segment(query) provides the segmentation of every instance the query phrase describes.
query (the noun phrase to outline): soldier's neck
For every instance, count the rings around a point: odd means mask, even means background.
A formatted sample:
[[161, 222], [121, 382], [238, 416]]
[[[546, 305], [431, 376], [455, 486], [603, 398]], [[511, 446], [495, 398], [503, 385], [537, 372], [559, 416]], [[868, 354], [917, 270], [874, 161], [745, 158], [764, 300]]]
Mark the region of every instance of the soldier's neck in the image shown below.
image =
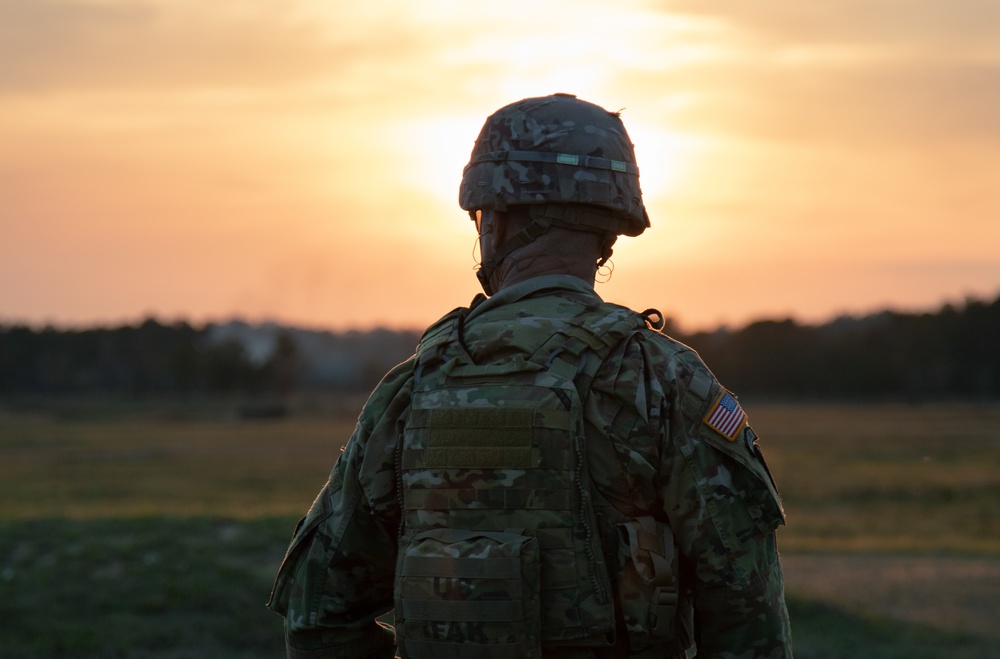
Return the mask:
[[596, 269], [593, 262], [570, 262], [547, 255], [541, 254], [525, 258], [521, 257], [502, 264], [495, 276], [499, 280], [495, 290], [500, 290], [529, 279], [544, 275], [565, 274], [577, 277], [593, 287], [595, 282]]

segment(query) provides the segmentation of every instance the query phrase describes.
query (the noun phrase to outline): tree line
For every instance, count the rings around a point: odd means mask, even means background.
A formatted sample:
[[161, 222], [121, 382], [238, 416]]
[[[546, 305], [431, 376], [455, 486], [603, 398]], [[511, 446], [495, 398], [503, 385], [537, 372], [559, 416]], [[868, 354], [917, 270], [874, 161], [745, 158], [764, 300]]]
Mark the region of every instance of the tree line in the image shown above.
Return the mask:
[[969, 299], [962, 306], [946, 305], [934, 313], [911, 314], [888, 311], [860, 318], [844, 317], [820, 326], [803, 325], [787, 319], [756, 322], [735, 331], [702, 332], [686, 337], [686, 342], [696, 349], [724, 383], [738, 393], [762, 397], [794, 399], [884, 400], [996, 399], [1000, 394], [1000, 297], [991, 302]]
[[[387, 370], [411, 354], [420, 336], [418, 331], [323, 332], [269, 325], [253, 326], [240, 322], [195, 327], [185, 322], [165, 324], [151, 318], [138, 324], [107, 328], [69, 329], [35, 329], [22, 325], [0, 325], [0, 394], [20, 393], [70, 395], [88, 392], [151, 394], [195, 394], [210, 393], [283, 394], [298, 390], [324, 390], [358, 392], [370, 390]], [[759, 321], [740, 328], [686, 334], [668, 329], [670, 334], [698, 351], [722, 382], [740, 395], [783, 399], [896, 400], [976, 399], [1000, 397], [1000, 297], [991, 302], [970, 299], [960, 306], [947, 305], [932, 313], [911, 314], [888, 311], [859, 318], [844, 317], [823, 325], [804, 325], [790, 319]]]
[[353, 391], [373, 386], [384, 371], [411, 353], [420, 335], [415, 332], [349, 332], [342, 334], [308, 331], [269, 325], [254, 328], [241, 322], [195, 327], [183, 321], [166, 325], [152, 318], [138, 324], [118, 327], [58, 330], [51, 327], [39, 330], [21, 325], [0, 327], [0, 393], [68, 395], [93, 392], [137, 394], [283, 394], [305, 388]]

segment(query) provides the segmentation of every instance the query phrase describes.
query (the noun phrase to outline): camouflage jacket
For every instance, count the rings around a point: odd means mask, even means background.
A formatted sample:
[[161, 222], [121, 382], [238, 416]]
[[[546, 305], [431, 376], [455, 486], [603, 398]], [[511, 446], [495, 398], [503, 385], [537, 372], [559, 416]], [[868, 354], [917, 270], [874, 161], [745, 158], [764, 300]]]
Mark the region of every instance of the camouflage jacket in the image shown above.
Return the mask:
[[[584, 406], [588, 430], [607, 438], [627, 482], [602, 482], [601, 469], [591, 469], [594, 485], [610, 499], [669, 522], [681, 557], [683, 590], [693, 607], [697, 656], [739, 659], [791, 657], [791, 638], [774, 530], [785, 521], [778, 496], [753, 432], [735, 398], [723, 388], [692, 349], [660, 333], [650, 330], [635, 332], [612, 352], [596, 375]], [[390, 626], [376, 619], [391, 610], [400, 516], [394, 453], [412, 393], [414, 360], [410, 358], [387, 374], [364, 406], [357, 427], [310, 510], [296, 528], [268, 606], [284, 617], [289, 657], [393, 657], [395, 640]], [[479, 362], [509, 359], [510, 332], [532, 333], [540, 345], [585, 305], [600, 301], [592, 287], [572, 276], [550, 275], [522, 282], [474, 303], [462, 331], [467, 350]], [[619, 648], [546, 651], [545, 657], [633, 657]]]

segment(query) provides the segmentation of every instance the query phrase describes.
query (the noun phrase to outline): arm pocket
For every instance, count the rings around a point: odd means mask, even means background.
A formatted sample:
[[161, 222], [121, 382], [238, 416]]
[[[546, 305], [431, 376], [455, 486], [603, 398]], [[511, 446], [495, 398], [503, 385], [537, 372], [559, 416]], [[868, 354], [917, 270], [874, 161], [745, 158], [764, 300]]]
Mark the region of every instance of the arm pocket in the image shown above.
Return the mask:
[[681, 604], [678, 577], [677, 555], [670, 526], [649, 516], [642, 516], [617, 525], [618, 535], [617, 557], [619, 597], [631, 651], [639, 651], [673, 641], [684, 641], [677, 636], [678, 608]]
[[[290, 610], [307, 610], [293, 604], [292, 597], [296, 584], [300, 586], [297, 590], [300, 595], [307, 597], [306, 590], [301, 587], [307, 581], [321, 580], [325, 582], [329, 560], [328, 553], [323, 544], [314, 542], [318, 528], [331, 516], [331, 511], [325, 504], [322, 492], [307, 514], [297, 523], [287, 551], [277, 574], [267, 606], [272, 611], [284, 617], [288, 616]], [[318, 594], [322, 591], [321, 587], [312, 591]]]

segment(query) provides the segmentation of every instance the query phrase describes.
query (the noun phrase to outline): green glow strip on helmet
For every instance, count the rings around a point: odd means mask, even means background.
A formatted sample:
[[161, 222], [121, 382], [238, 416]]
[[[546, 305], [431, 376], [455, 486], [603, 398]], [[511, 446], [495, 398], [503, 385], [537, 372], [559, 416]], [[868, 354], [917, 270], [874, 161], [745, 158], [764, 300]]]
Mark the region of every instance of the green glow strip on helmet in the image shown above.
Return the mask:
[[492, 151], [475, 156], [466, 167], [465, 171], [477, 164], [484, 162], [497, 162], [510, 161], [551, 163], [621, 172], [639, 176], [638, 166], [632, 163], [593, 156], [584, 156], [553, 152], [519, 151]]

